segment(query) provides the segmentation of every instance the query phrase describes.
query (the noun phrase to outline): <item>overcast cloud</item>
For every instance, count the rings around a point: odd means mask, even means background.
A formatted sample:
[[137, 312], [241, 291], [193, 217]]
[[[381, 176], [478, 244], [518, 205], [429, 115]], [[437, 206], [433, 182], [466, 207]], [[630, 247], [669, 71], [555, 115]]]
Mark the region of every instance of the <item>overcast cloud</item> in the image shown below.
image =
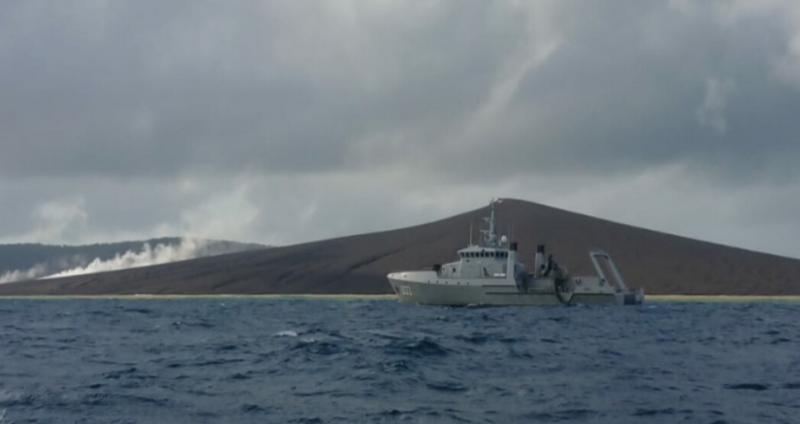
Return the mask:
[[0, 242], [76, 243], [177, 235], [283, 244], [422, 223], [483, 205], [491, 197], [517, 197], [682, 235], [799, 257], [800, 153], [800, 3], [794, 1], [501, 1], [317, 1], [313, 2], [115, 1], [11, 1], [0, 2]]

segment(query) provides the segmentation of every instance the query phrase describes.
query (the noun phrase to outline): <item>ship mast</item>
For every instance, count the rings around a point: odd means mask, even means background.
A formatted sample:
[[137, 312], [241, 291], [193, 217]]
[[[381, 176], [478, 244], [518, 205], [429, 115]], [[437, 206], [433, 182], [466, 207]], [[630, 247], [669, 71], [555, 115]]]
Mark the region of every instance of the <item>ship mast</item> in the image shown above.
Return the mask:
[[483, 242], [484, 246], [491, 247], [497, 247], [497, 237], [495, 227], [495, 204], [500, 203], [500, 199], [492, 199], [490, 203], [490, 216], [482, 218], [488, 225], [488, 229], [482, 229], [480, 230], [483, 235]]

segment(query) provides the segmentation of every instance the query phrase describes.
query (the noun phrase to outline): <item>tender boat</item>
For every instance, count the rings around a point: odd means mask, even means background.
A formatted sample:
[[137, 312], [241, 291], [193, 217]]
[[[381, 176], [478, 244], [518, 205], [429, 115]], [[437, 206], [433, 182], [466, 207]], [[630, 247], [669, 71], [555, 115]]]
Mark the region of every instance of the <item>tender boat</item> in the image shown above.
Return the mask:
[[533, 272], [528, 272], [523, 264], [517, 260], [517, 243], [508, 241], [506, 235], [498, 238], [495, 229], [495, 204], [502, 200], [492, 200], [490, 204], [490, 215], [484, 219], [487, 228], [481, 230], [482, 236], [480, 241], [457, 251], [458, 260], [450, 263], [433, 265], [431, 270], [406, 271], [392, 272], [387, 276], [392, 288], [401, 302], [432, 305], [467, 306], [479, 306], [605, 304], [625, 305], [630, 304], [641, 304], [644, 300], [643, 289], [632, 290], [627, 288], [621, 274], [608, 253], [596, 249], [588, 253], [597, 274], [592, 276], [573, 276], [553, 260], [552, 255], [546, 258], [544, 245], [537, 246]]

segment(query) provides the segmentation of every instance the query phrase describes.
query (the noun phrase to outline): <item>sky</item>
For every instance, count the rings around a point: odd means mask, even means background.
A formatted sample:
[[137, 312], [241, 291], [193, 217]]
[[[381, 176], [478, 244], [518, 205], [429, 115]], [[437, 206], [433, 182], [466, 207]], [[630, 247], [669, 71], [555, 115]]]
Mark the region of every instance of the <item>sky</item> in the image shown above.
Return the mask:
[[514, 197], [666, 232], [800, 258], [800, 139], [800, 2], [792, 0], [554, 1], [349, 1], [62, 1], [8, 0], [0, 4], [0, 241], [78, 244], [172, 235], [227, 239], [281, 245], [418, 224], [480, 207], [494, 197]]

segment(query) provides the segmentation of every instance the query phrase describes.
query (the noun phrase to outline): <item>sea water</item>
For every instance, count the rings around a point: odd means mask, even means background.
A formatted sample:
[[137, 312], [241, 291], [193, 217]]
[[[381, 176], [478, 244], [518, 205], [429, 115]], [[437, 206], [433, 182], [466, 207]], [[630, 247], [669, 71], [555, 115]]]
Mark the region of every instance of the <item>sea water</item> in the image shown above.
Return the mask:
[[709, 303], [659, 302], [630, 307], [456, 308], [415, 306], [388, 301], [208, 298], [173, 300], [69, 299], [63, 300], [0, 299], [0, 423], [52, 422], [185, 423], [293, 423], [363, 422], [456, 423], [561, 422], [640, 423], [800, 423], [800, 303], [749, 302]]

